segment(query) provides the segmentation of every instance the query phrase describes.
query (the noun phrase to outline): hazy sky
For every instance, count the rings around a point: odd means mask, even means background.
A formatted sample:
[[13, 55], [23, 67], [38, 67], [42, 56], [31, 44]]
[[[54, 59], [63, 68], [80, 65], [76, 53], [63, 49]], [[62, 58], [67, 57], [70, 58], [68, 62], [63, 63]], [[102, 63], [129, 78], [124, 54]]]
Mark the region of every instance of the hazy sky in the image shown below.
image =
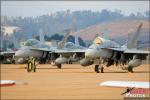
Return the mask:
[[10, 17], [11, 16], [24, 16], [22, 17], [31, 16], [37, 16], [45, 14], [49, 14], [52, 12], [60, 11], [64, 11], [68, 9], [69, 9], [72, 11], [81, 10], [85, 10], [100, 11], [103, 9], [107, 9], [113, 11], [116, 9], [122, 10], [122, 13], [127, 15], [131, 13], [135, 13], [136, 14], [138, 12], [144, 13], [144, 11], [149, 10], [149, 1], [1, 1], [1, 15], [5, 15]]

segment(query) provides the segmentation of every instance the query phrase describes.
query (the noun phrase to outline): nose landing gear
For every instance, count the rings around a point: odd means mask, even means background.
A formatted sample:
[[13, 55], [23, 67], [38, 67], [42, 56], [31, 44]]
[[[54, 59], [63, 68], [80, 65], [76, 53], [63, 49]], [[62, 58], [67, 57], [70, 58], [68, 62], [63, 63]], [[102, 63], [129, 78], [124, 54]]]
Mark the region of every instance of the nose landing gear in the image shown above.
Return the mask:
[[99, 72], [104, 73], [103, 69], [104, 71], [104, 67], [103, 66], [95, 65], [95, 72], [97, 73], [101, 73]]
[[60, 65], [59, 63], [57, 66], [58, 69], [61, 69], [62, 67], [61, 63]]

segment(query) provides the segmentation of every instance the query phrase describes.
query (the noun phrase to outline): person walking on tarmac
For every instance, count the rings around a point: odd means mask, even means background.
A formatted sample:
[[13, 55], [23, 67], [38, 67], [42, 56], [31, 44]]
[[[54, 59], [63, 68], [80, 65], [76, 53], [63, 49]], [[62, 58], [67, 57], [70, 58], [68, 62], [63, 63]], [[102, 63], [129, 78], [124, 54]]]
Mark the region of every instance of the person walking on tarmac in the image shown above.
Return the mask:
[[29, 72], [34, 71], [32, 72], [36, 72], [36, 58], [32, 57], [30, 57], [28, 61], [28, 65], [27, 70]]
[[36, 72], [36, 58], [33, 57], [32, 59], [32, 63], [33, 67], [32, 68], [33, 72]]
[[27, 71], [30, 72], [32, 71], [32, 57], [28, 57], [28, 62], [27, 67]]

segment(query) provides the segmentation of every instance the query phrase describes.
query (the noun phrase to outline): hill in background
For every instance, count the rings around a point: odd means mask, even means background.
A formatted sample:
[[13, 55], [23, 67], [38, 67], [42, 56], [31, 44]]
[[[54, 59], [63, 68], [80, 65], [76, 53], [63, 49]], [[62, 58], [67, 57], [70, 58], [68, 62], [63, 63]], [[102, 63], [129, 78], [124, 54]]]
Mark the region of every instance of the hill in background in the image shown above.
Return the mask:
[[107, 22], [91, 26], [84, 29], [82, 29], [76, 32], [72, 33], [72, 35], [81, 37], [82, 39], [87, 41], [92, 40], [93, 40], [96, 34], [99, 34], [97, 35], [102, 36], [102, 33], [106, 32], [105, 31], [109, 34], [109, 38], [115, 40], [119, 42], [124, 43], [128, 37], [128, 33], [130, 37], [132, 35], [133, 35], [137, 29], [137, 28], [141, 22], [142, 24], [143, 22], [142, 30], [141, 28], [140, 40], [147, 41], [149, 40], [149, 22], [146, 20], [138, 20], [122, 19], [124, 20], [119, 20]]
[[148, 35], [149, 27], [149, 22], [145, 20], [120, 20], [116, 21], [113, 21], [105, 23], [95, 25], [88, 27], [84, 29], [82, 29], [76, 32], [72, 33], [73, 35], [82, 37], [85, 40], [90, 40], [94, 38], [97, 33], [100, 37], [101, 36], [104, 30], [107, 29], [108, 31], [109, 36], [110, 38], [119, 37], [127, 37], [129, 33], [130, 34], [134, 34], [134, 33], [136, 30], [139, 24], [142, 22], [143, 24], [141, 31], [142, 34], [146, 34], [147, 33]]
[[102, 37], [102, 33], [109, 33], [109, 38], [121, 43], [125, 43], [126, 38], [127, 40], [128, 33], [134, 33], [139, 23], [142, 22], [143, 24], [141, 37], [141, 40], [149, 40], [149, 11], [145, 11], [143, 14], [138, 12], [137, 14], [132, 13], [128, 15], [123, 15], [121, 10], [110, 11], [106, 9], [103, 9], [103, 10], [99, 12], [95, 12], [90, 10], [80, 11], [76, 11], [70, 12], [69, 10], [65, 11], [62, 11], [44, 15], [39, 16], [35, 17], [20, 17], [22, 16], [13, 17], [1, 16], [1, 26], [16, 26], [20, 28], [21, 28], [21, 32], [17, 32], [15, 36], [16, 40], [24, 41], [31, 38], [39, 36], [39, 33], [43, 33], [46, 36], [50, 38], [49, 40], [53, 39], [57, 39], [60, 40], [62, 36], [59, 36], [55, 34], [63, 35], [67, 32], [64, 31], [70, 27], [72, 31], [72, 35], [80, 37], [85, 40], [88, 44], [89, 40], [93, 40], [96, 34], [98, 34]]

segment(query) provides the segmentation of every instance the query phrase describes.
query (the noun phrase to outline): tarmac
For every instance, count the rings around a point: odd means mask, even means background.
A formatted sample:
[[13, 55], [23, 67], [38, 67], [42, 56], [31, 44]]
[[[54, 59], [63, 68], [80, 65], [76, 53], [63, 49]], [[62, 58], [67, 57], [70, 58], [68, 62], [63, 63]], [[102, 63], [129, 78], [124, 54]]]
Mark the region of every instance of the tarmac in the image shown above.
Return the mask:
[[102, 82], [107, 81], [138, 81], [149, 82], [149, 74], [150, 72], [149, 65], [147, 64], [142, 65], [134, 69], [134, 73], [129, 73], [115, 66], [109, 67], [111, 68], [106, 68], [104, 69], [104, 73], [95, 73], [94, 70], [94, 66], [84, 67], [83, 67], [78, 64], [67, 64], [63, 65], [62, 69], [57, 69], [56, 66], [53, 66], [49, 64], [38, 64], [36, 72], [27, 72], [27, 71], [24, 67], [28, 66], [27, 65], [13, 64], [1, 64], [1, 80], [15, 80], [17, 83], [13, 86], [1, 87], [1, 99], [122, 99], [126, 96], [121, 94], [126, 91], [126, 88], [110, 87], [105, 87], [98, 85]]

